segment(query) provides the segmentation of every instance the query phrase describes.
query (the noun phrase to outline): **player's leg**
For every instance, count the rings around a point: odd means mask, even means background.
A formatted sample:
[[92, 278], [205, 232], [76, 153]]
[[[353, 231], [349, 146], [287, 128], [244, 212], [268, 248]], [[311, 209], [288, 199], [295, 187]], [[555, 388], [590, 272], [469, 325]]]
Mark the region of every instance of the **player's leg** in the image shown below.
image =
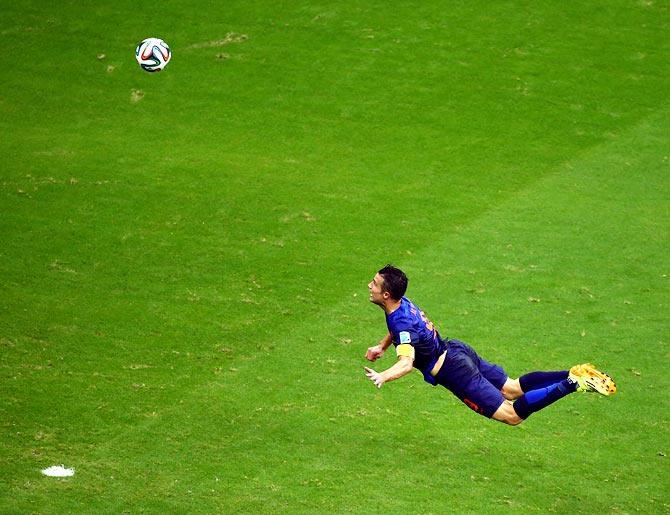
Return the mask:
[[[576, 387], [572, 385], [559, 389], [558, 385], [540, 390], [536, 390], [523, 395], [514, 402], [508, 399], [504, 399], [501, 392], [491, 385], [491, 391], [487, 391], [485, 385], [479, 384], [475, 392], [466, 393], [462, 401], [476, 411], [497, 421], [514, 426], [520, 424], [533, 413], [555, 402], [564, 396], [575, 391]], [[481, 399], [488, 399], [489, 403], [495, 398], [496, 392], [499, 397], [499, 406], [492, 412], [478, 411], [479, 404], [486, 405]]]
[[[452, 391], [456, 396], [477, 413], [511, 425], [517, 425], [534, 413], [541, 410], [575, 391], [590, 391], [611, 396], [616, 390], [616, 386], [610, 377], [589, 364], [575, 366], [569, 371], [526, 373], [526, 379], [510, 379], [498, 365], [493, 365], [480, 358], [472, 348], [462, 342], [452, 340], [443, 366], [436, 378], [438, 382]], [[524, 392], [523, 386], [544, 384], [551, 378], [555, 379], [564, 378], [557, 382]], [[512, 398], [518, 397], [514, 402], [503, 397], [503, 391]], [[492, 378], [493, 383], [483, 375], [482, 370]]]
[[[490, 416], [496, 420], [512, 425], [517, 425], [527, 418], [533, 413], [541, 410], [567, 395], [576, 391], [581, 387], [576, 373], [571, 379], [569, 371], [532, 372], [524, 375], [517, 379], [510, 379], [500, 366], [489, 362], [482, 358], [469, 346], [463, 344], [465, 351], [472, 358], [483, 377], [494, 386], [499, 389], [506, 400]], [[585, 376], [593, 376], [595, 369], [589, 365], [582, 365], [578, 370]], [[486, 386], [481, 384], [476, 387], [481, 389], [485, 398], [490, 399], [486, 391]]]
[[[510, 379], [504, 372], [500, 366], [489, 363], [477, 356], [477, 366], [481, 373], [481, 381], [472, 380], [466, 387], [463, 399], [468, 405], [468, 400], [473, 400], [478, 405], [487, 407], [481, 413], [495, 420], [511, 425], [518, 425], [533, 413], [542, 409], [555, 402], [561, 398], [577, 390], [578, 384], [566, 377], [557, 383], [544, 387], [524, 392], [521, 379]], [[475, 352], [471, 350], [470, 355]]]

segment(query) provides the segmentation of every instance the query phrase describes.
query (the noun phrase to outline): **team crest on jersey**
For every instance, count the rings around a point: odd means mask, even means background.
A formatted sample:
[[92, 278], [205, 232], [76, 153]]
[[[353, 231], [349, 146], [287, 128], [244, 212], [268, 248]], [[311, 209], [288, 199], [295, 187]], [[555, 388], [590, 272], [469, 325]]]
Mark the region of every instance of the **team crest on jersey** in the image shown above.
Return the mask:
[[403, 331], [399, 333], [400, 344], [404, 344], [411, 343], [411, 338], [410, 333], [406, 331]]

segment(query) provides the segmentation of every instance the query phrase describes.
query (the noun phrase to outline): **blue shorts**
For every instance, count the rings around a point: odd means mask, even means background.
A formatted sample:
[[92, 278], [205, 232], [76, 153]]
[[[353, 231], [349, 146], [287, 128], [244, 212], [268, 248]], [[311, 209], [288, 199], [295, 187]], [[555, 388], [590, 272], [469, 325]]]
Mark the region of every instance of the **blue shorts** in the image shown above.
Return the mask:
[[437, 383], [447, 388], [469, 407], [478, 413], [490, 418], [504, 401], [501, 390], [508, 377], [503, 368], [498, 365], [490, 363], [478, 356], [476, 352], [469, 345], [457, 340], [448, 340], [448, 348], [445, 360], [436, 377]]

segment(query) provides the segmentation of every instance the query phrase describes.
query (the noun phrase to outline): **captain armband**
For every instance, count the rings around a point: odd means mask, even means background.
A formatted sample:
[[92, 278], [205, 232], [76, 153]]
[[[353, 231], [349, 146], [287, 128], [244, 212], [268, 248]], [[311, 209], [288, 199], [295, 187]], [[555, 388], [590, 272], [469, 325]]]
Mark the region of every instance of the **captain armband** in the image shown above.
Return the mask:
[[409, 344], [401, 344], [396, 347], [396, 352], [398, 357], [402, 357], [402, 356], [411, 358], [413, 361], [415, 358], [415, 350], [413, 346]]

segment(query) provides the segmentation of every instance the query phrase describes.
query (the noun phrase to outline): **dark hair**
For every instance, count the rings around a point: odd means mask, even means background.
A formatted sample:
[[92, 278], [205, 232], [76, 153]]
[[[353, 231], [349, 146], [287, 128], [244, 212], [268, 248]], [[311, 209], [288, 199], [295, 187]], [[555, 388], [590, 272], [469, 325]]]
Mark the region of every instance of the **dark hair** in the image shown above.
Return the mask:
[[388, 292], [394, 300], [400, 300], [404, 295], [407, 289], [408, 279], [403, 271], [390, 264], [389, 264], [378, 271], [384, 280], [382, 287], [382, 290]]

